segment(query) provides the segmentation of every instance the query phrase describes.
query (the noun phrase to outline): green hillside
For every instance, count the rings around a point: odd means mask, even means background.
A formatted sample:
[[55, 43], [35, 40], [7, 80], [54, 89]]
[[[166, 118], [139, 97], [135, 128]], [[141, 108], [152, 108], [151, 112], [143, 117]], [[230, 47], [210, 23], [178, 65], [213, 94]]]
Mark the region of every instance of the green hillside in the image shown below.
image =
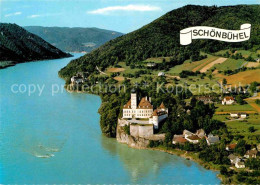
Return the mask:
[[95, 28], [83, 28], [77, 27], [73, 28], [65, 27], [51, 27], [31, 26], [27, 26], [23, 28], [27, 29], [26, 30], [39, 36], [48, 42], [60, 49], [64, 51], [73, 52], [77, 51], [78, 52], [89, 52], [105, 43], [106, 42], [110, 40], [120, 36], [124, 34], [118, 32], [107, 30]]
[[[59, 72], [60, 76], [65, 77], [69, 77], [78, 72], [78, 71], [89, 72], [95, 71], [95, 66], [99, 66], [102, 71], [109, 66], [117, 64], [119, 62], [123, 61], [128, 65], [135, 64], [148, 58], [155, 57], [172, 57], [171, 62], [171, 66], [178, 64], [182, 64], [186, 59], [199, 60], [199, 50], [209, 53], [230, 48], [237, 48], [248, 49], [257, 47], [258, 48], [260, 44], [259, 32], [260, 18], [260, 5], [244, 5], [220, 7], [212, 6], [211, 7], [205, 6], [188, 5], [170, 12], [161, 17], [149, 24], [135, 31], [110, 41], [100, 47], [92, 52], [82, 57], [71, 62]], [[248, 22], [252, 24], [251, 37], [249, 41], [238, 43], [229, 43], [211, 40], [194, 40], [193, 43], [187, 46], [181, 46], [179, 43], [179, 34], [180, 30], [191, 26], [198, 26], [202, 25], [213, 26], [226, 29], [239, 29], [240, 25]]]
[[12, 64], [35, 60], [52, 59], [71, 56], [69, 54], [65, 53], [50, 44], [39, 37], [29, 32], [15, 24], [10, 24], [0, 23], [0, 67], [7, 67], [2, 65], [8, 63], [8, 65], [12, 65]]

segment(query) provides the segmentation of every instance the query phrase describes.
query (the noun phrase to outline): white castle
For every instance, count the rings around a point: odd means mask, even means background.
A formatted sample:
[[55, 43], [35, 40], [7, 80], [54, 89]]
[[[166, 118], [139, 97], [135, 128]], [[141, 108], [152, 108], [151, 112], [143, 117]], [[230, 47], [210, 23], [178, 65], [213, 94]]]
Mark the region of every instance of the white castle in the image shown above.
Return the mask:
[[131, 91], [133, 92], [131, 94], [131, 98], [123, 107], [123, 118], [126, 119], [134, 119], [139, 118], [143, 120], [138, 122], [140, 122], [143, 124], [153, 124], [155, 129], [158, 129], [159, 127], [159, 123], [168, 117], [168, 108], [165, 107], [162, 101], [161, 105], [158, 108], [154, 110], [153, 107], [153, 105], [151, 103], [151, 98], [143, 97], [138, 103], [138, 98], [136, 92]]

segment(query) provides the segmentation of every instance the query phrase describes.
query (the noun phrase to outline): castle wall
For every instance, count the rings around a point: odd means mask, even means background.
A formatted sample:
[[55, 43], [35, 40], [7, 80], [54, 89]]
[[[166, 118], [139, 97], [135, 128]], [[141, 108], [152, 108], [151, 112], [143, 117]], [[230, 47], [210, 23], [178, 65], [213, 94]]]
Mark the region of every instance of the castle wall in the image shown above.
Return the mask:
[[130, 135], [136, 137], [148, 137], [152, 135], [153, 135], [153, 125], [146, 125], [144, 126], [140, 125], [136, 124], [138, 125], [130, 125]]

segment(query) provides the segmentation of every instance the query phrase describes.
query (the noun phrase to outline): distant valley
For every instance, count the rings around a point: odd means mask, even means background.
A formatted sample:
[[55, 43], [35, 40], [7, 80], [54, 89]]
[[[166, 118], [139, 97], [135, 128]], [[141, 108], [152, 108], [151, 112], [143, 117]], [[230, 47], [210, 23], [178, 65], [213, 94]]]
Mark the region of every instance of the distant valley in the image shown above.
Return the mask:
[[0, 23], [0, 69], [20, 63], [28, 61], [60, 58], [67, 57], [71, 56], [71, 55], [60, 50], [50, 44], [39, 37], [27, 31], [21, 27], [15, 24]]
[[113, 39], [123, 35], [123, 33], [107, 30], [95, 28], [83, 28], [77, 27], [73, 28], [65, 27], [52, 27], [30, 26], [26, 26], [25, 29], [30, 32], [39, 36], [56, 47], [64, 51], [71, 52], [89, 52], [96, 48], [97, 48], [106, 42]]

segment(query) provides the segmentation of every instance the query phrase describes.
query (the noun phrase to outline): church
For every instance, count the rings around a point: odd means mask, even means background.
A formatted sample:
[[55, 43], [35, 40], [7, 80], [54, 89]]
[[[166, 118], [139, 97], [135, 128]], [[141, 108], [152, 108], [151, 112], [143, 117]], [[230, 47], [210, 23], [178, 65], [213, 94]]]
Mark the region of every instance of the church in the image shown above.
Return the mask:
[[162, 102], [160, 106], [156, 109], [155, 110], [153, 106], [151, 103], [151, 98], [146, 97], [142, 97], [140, 101], [138, 101], [138, 97], [136, 92], [132, 90], [131, 94], [131, 98], [123, 107], [123, 119], [130, 119], [134, 120], [138, 119], [142, 119], [142, 124], [153, 124], [155, 129], [159, 129], [159, 123], [168, 117], [168, 110]]

